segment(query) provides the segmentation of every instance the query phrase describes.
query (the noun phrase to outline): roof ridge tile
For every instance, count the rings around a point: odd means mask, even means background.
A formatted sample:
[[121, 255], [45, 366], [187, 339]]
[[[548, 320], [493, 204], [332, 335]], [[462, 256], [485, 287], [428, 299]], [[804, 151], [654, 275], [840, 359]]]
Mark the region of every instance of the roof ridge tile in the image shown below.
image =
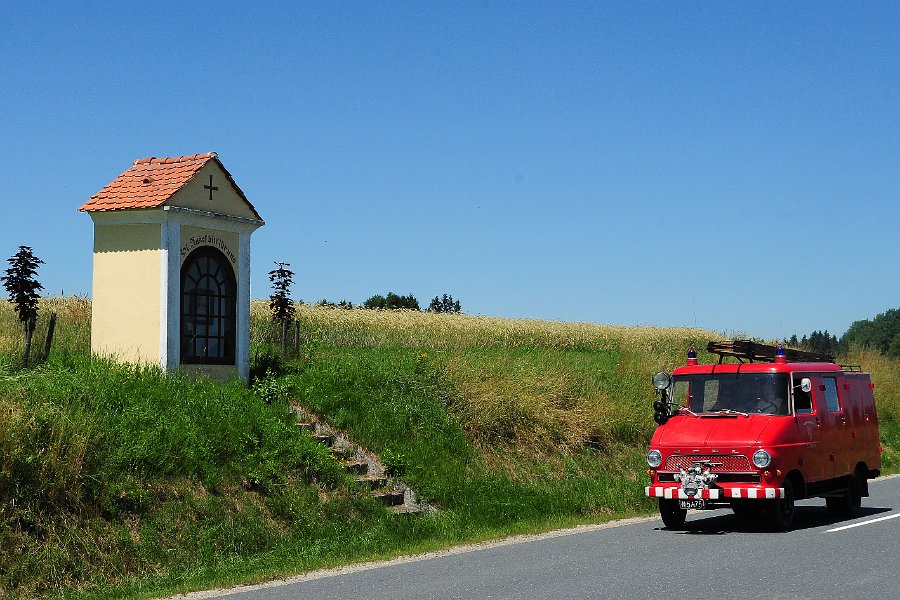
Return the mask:
[[253, 206], [240, 189], [215, 152], [208, 152], [172, 157], [148, 157], [135, 160], [131, 166], [89, 199], [79, 210], [88, 212], [97, 211], [123, 210], [131, 208], [157, 208], [163, 205], [177, 192], [196, 176], [199, 170], [211, 160], [215, 160], [219, 167], [230, 182], [234, 189], [256, 217], [261, 219]]

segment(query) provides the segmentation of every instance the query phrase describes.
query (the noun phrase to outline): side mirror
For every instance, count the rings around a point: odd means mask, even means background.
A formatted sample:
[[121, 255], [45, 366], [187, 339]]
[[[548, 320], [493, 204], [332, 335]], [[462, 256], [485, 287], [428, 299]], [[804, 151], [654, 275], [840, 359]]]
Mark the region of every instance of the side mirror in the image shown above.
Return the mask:
[[805, 393], [809, 393], [811, 391], [812, 387], [811, 380], [808, 378], [803, 378], [801, 381], [800, 385], [800, 389]]

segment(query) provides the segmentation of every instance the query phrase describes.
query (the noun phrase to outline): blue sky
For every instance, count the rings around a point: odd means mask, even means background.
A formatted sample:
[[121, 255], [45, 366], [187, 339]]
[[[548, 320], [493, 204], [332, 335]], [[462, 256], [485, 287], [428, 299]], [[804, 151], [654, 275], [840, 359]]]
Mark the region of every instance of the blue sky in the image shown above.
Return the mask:
[[852, 322], [900, 306], [900, 201], [900, 6], [896, 3], [580, 3], [483, 1], [472, 3], [45, 3], [0, 3], [0, 207], [0, 256], [11, 256], [19, 244], [31, 245], [46, 263], [39, 275], [48, 293], [90, 293], [92, 220], [75, 209], [138, 158], [215, 151], [268, 224], [253, 236], [253, 297], [270, 294], [266, 273], [275, 260], [289, 261], [296, 272], [295, 298], [362, 301], [374, 293], [413, 293], [424, 306], [432, 296], [450, 292], [468, 313], [621, 324], [688, 325], [767, 338], [822, 329], [841, 335]]

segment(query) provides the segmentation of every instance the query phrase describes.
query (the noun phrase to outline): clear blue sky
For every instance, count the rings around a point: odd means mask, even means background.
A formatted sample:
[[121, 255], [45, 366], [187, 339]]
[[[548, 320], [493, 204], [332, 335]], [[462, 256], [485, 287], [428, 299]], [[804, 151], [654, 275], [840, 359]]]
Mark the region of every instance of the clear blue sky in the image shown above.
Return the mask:
[[435, 294], [451, 293], [468, 313], [621, 324], [686, 325], [772, 338], [826, 329], [840, 336], [852, 322], [900, 305], [900, 6], [897, 2], [685, 3], [663, 2], [488, 2], [125, 3], [0, 3], [0, 207], [0, 259], [12, 255], [19, 244], [31, 245], [45, 262], [39, 277], [49, 293], [90, 294], [92, 222], [75, 209], [138, 158], [215, 151], [268, 224], [253, 235], [253, 297], [269, 296], [266, 274], [275, 259], [291, 262], [296, 273], [295, 298], [362, 301], [374, 293], [413, 293], [424, 307]]

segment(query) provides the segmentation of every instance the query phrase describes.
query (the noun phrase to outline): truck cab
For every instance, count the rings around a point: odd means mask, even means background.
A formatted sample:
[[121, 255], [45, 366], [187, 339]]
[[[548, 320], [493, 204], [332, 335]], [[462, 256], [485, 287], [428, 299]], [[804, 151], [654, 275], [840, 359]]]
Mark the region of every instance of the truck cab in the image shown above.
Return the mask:
[[687, 365], [654, 375], [653, 382], [659, 397], [654, 403], [656, 427], [647, 456], [651, 481], [644, 493], [659, 500], [659, 511], [667, 528], [682, 528], [688, 509], [732, 508], [738, 514], [767, 519], [777, 531], [791, 528], [795, 500], [822, 496], [830, 512], [839, 516], [856, 516], [863, 497], [868, 496], [867, 480], [878, 476], [881, 464], [877, 414], [871, 380], [859, 367], [842, 367], [830, 356], [739, 340], [726, 342], [710, 342], [706, 351], [720, 356], [717, 364], [699, 364], [694, 349], [689, 350]]

